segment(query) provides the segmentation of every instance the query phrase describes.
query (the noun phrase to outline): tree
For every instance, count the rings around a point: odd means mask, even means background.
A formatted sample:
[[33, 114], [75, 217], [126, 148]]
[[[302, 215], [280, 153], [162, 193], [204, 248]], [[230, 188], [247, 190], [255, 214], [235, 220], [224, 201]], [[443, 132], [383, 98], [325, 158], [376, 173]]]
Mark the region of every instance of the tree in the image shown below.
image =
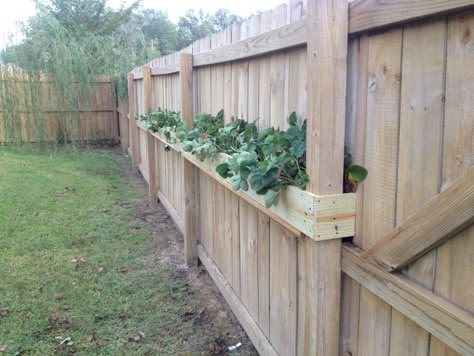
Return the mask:
[[40, 12], [49, 14], [55, 17], [62, 26], [69, 31], [77, 35], [81, 35], [85, 33], [92, 33], [100, 35], [111, 35], [117, 28], [131, 20], [133, 11], [137, 10], [140, 4], [140, 0], [134, 1], [130, 6], [126, 7], [122, 5], [119, 9], [115, 10], [107, 5], [109, 0], [34, 0], [37, 8]]
[[176, 25], [169, 18], [167, 13], [162, 11], [158, 11], [151, 9], [143, 9], [137, 17], [137, 22], [141, 24], [141, 29], [150, 48], [153, 55], [156, 57], [173, 53], [178, 48], [178, 30]]
[[178, 25], [178, 47], [183, 48], [195, 41], [211, 34], [222, 30], [229, 26], [233, 23], [242, 21], [242, 18], [234, 14], [231, 14], [228, 10], [218, 9], [214, 15], [208, 13], [204, 14], [202, 10], [198, 10], [197, 14], [195, 10], [188, 10], [184, 16], [179, 18]]
[[230, 11], [225, 9], [218, 9], [215, 13], [213, 19], [214, 17], [214, 23], [215, 29], [217, 32], [225, 29], [232, 25], [234, 23], [238, 23], [242, 22], [242, 18], [240, 16], [230, 13]]

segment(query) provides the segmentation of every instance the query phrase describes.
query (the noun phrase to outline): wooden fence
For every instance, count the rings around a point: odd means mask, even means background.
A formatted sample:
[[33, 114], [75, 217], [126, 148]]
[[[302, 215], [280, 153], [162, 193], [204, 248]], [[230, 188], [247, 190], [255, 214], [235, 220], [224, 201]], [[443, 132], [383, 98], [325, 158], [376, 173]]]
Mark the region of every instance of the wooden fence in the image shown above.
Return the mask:
[[[79, 132], [81, 142], [103, 140], [110, 140], [118, 142], [119, 138], [119, 125], [117, 117], [117, 109], [117, 104], [113, 94], [113, 87], [110, 81], [104, 80], [91, 83], [90, 105], [86, 108], [79, 108], [79, 112], [69, 111], [60, 103], [52, 97], [47, 85], [42, 82], [40, 83], [43, 96], [43, 100], [41, 112], [34, 115], [26, 109], [21, 112], [21, 133], [23, 142], [36, 142], [42, 139], [46, 141], [53, 141], [63, 136], [70, 138], [75, 137]], [[4, 115], [8, 109], [3, 108], [0, 102], [0, 143], [5, 142], [5, 138]], [[18, 115], [18, 108], [15, 108], [15, 115]], [[22, 102], [23, 98], [18, 98], [14, 99]], [[42, 120], [41, 124], [33, 120]], [[42, 132], [37, 132], [40, 125]], [[3, 85], [8, 85], [8, 83], [3, 83]], [[121, 104], [122, 107], [127, 104]], [[77, 134], [74, 130], [78, 130]], [[78, 128], [75, 126], [79, 124]]]
[[[121, 123], [128, 123], [124, 148], [129, 147], [134, 165], [149, 184], [150, 203], [162, 202], [184, 235], [186, 260], [192, 266], [199, 257], [261, 355], [474, 355], [474, 225], [474, 0], [432, 1], [319, 0], [293, 1], [197, 42], [179, 53], [154, 60], [129, 74], [129, 117], [158, 108], [181, 111], [183, 120], [191, 122], [195, 113], [216, 113], [224, 107], [226, 123], [238, 117], [257, 119], [260, 130], [271, 125], [286, 128], [285, 116], [295, 110], [300, 121], [308, 117], [308, 171], [311, 183], [296, 203], [311, 199], [307, 213], [316, 231], [309, 237], [282, 218], [298, 210], [284, 198], [277, 208], [265, 209], [256, 198], [234, 192], [212, 172], [213, 162], [201, 162], [181, 151], [178, 144], [166, 153], [164, 137], [147, 131], [136, 121], [122, 116]], [[352, 209], [341, 189], [344, 145], [352, 152], [355, 162], [368, 168], [369, 176], [359, 188]], [[353, 239], [341, 243], [339, 226], [351, 224]], [[333, 232], [318, 241], [318, 232], [327, 228]], [[326, 198], [335, 206], [317, 205]]]

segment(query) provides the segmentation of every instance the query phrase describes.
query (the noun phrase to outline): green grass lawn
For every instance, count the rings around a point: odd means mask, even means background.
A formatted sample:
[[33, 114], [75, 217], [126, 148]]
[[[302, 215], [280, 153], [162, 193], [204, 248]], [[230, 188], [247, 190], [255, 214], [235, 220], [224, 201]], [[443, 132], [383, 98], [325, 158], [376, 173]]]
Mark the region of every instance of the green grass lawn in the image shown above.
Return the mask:
[[[0, 147], [0, 353], [11, 354], [45, 355], [60, 352], [81, 354], [126, 355], [134, 354], [168, 355], [188, 351], [205, 350], [212, 341], [205, 328], [196, 328], [194, 322], [183, 317], [184, 311], [194, 307], [194, 300], [185, 279], [175, 277], [164, 267], [150, 261], [154, 251], [162, 247], [163, 240], [153, 238], [144, 226], [145, 222], [137, 216], [134, 206], [143, 196], [126, 176], [118, 174], [118, 169], [126, 164], [126, 159], [116, 150], [99, 150], [79, 151], [69, 148], [52, 151]], [[70, 346], [65, 342], [59, 345], [65, 337], [70, 337]]]

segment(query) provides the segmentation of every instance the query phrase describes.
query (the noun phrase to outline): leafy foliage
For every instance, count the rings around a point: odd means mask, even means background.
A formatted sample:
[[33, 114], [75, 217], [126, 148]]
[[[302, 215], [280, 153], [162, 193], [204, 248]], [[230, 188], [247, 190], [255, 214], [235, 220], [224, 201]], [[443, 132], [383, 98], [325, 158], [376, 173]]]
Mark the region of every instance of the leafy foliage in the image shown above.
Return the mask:
[[236, 15], [232, 14], [227, 10], [222, 9], [218, 9], [214, 15], [207, 13], [203, 13], [203, 11], [188, 10], [184, 16], [180, 17], [178, 24], [178, 47], [183, 48], [189, 45], [194, 41], [216, 32], [220, 31], [234, 23], [242, 22], [242, 18]]
[[177, 127], [182, 125], [180, 114], [176, 112], [170, 111], [163, 111], [160, 109], [156, 111], [149, 114], [143, 114], [137, 117], [145, 128], [154, 132], [160, 132], [164, 134], [170, 143], [175, 143], [175, 137], [170, 134], [175, 131]]
[[[226, 10], [219, 9], [213, 14], [205, 14], [201, 11], [190, 10], [182, 17], [177, 25], [171, 22], [166, 12], [149, 9], [140, 10], [140, 0], [114, 8], [109, 0], [34, 0], [38, 13], [19, 25], [18, 29], [23, 38], [21, 42], [12, 44], [0, 51], [0, 62], [6, 65], [0, 69], [4, 73], [8, 72], [8, 78], [0, 87], [0, 108], [7, 111], [3, 129], [7, 142], [20, 143], [22, 139], [22, 112], [28, 112], [26, 122], [33, 128], [27, 132], [28, 136], [35, 134], [36, 140], [42, 141], [46, 140], [44, 128], [47, 124], [45, 117], [41, 86], [60, 106], [53, 104], [49, 106], [66, 110], [62, 127], [68, 127], [70, 133], [66, 138], [65, 131], [60, 133], [57, 142], [76, 142], [79, 136], [79, 98], [84, 109], [88, 109], [92, 82], [103, 76], [111, 78], [114, 88], [113, 92], [121, 99], [127, 99], [127, 81], [126, 74], [134, 67], [147, 62], [156, 57], [174, 52], [188, 45], [195, 40], [220, 30], [241, 19]], [[48, 87], [38, 82], [40, 77]], [[16, 83], [14, 79], [19, 79], [22, 84]]]
[[366, 178], [368, 174], [367, 169], [359, 165], [352, 165], [352, 157], [349, 153], [345, 152], [344, 163], [344, 192], [355, 192], [357, 188], [358, 183], [363, 182]]
[[[251, 187], [257, 194], [265, 196], [265, 205], [269, 207], [278, 204], [279, 193], [287, 186], [292, 185], [304, 190], [309, 179], [306, 173], [306, 119], [300, 127], [294, 112], [287, 119], [289, 127], [286, 131], [270, 127], [259, 133], [255, 122], [250, 123], [240, 119], [234, 121], [224, 126], [223, 121], [223, 109], [215, 116], [208, 114], [198, 114], [191, 128], [181, 121], [179, 113], [159, 110], [152, 113], [137, 116], [145, 127], [155, 132], [159, 131], [165, 134], [168, 140], [173, 144], [177, 138], [181, 142], [183, 150], [197, 156], [202, 160], [208, 158], [213, 160], [218, 153], [224, 153], [229, 156], [224, 162], [216, 167], [216, 172], [221, 176], [229, 180], [234, 190], [248, 191]], [[347, 153], [344, 164], [344, 176], [348, 183], [346, 192], [354, 192], [358, 182], [362, 182], [367, 177], [367, 170], [361, 166], [351, 165], [351, 156]]]

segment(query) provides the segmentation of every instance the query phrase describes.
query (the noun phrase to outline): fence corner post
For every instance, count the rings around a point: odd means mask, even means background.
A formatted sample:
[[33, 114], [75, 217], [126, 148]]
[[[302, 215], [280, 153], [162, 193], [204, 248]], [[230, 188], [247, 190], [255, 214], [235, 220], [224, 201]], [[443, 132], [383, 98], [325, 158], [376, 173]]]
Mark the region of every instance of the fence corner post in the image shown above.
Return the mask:
[[[310, 180], [307, 190], [318, 195], [342, 194], [344, 150], [346, 80], [347, 66], [348, 16], [348, 0], [309, 0], [307, 22], [308, 31], [307, 48], [308, 67], [307, 102], [307, 170]], [[299, 242], [298, 269], [301, 276], [298, 305], [307, 308], [299, 311], [298, 329], [299, 333], [297, 355], [335, 356], [339, 354], [341, 278], [341, 239], [317, 242], [306, 237]]]
[[137, 124], [134, 118], [135, 112], [135, 93], [134, 74], [129, 72], [128, 77], [128, 87], [129, 109], [129, 121], [130, 143], [130, 147], [132, 162], [133, 173], [138, 173], [138, 141], [137, 134], [138, 136], [137, 128]]
[[[184, 245], [185, 261], [188, 267], [193, 267], [197, 266], [198, 254], [197, 244], [198, 240], [197, 202], [196, 195], [196, 176], [198, 173], [196, 167], [191, 163], [183, 158], [184, 192]], [[180, 75], [181, 97], [181, 113], [183, 121], [190, 126], [192, 125], [194, 113], [193, 112], [193, 58], [192, 54], [186, 53], [180, 53]]]

